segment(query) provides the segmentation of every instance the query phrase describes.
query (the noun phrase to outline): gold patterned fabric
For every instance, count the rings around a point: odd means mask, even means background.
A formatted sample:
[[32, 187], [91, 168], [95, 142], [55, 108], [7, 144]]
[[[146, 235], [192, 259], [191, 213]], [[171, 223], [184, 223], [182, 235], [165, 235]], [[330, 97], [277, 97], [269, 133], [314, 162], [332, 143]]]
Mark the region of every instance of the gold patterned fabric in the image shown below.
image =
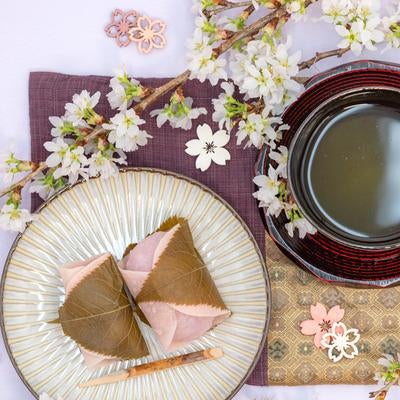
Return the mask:
[[[282, 254], [268, 236], [266, 240], [267, 263], [272, 289], [272, 315], [268, 340], [268, 385], [348, 384], [367, 384], [374, 383], [373, 377], [377, 369], [377, 361], [383, 353], [395, 354], [400, 351], [400, 287], [383, 289], [362, 289], [337, 286], [321, 281], [309, 273], [304, 271]], [[349, 328], [358, 328], [362, 337], [357, 344], [360, 353], [353, 360], [345, 359], [334, 364], [327, 356], [327, 351], [315, 347], [312, 336], [306, 336], [301, 333], [299, 325], [304, 320], [311, 319], [310, 306], [318, 302], [324, 304], [327, 309], [339, 304], [346, 311], [342, 322]]]

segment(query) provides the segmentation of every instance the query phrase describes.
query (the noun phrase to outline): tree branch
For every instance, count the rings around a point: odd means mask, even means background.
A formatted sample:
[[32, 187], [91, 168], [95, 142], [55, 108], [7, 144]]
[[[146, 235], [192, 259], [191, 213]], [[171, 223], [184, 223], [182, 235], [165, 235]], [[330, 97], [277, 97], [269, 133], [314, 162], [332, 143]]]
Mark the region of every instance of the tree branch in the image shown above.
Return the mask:
[[233, 9], [238, 8], [252, 6], [252, 1], [244, 1], [240, 2], [236, 2], [238, 3], [231, 2], [227, 2], [226, 5], [216, 8], [209, 10], [204, 11], [204, 13], [208, 18], [219, 13]]
[[27, 183], [30, 181], [37, 175], [42, 171], [47, 168], [46, 162], [42, 162], [38, 164], [36, 168], [32, 169], [32, 170], [29, 174], [25, 175], [22, 179], [8, 187], [0, 191], [0, 198], [7, 194], [8, 193], [13, 191], [16, 189], [21, 188]]
[[147, 97], [135, 106], [134, 109], [137, 114], [139, 114], [142, 112], [150, 105], [160, 97], [171, 90], [180, 85], [183, 85], [190, 76], [190, 71], [186, 69], [186, 71], [174, 78], [170, 80], [163, 85], [157, 88]]
[[344, 54], [348, 52], [350, 49], [349, 47], [341, 49], [336, 49], [324, 52], [317, 52], [313, 57], [308, 60], [304, 61], [299, 64], [299, 70], [302, 70], [307, 69], [311, 67], [318, 62], [324, 59], [335, 56], [340, 57]]

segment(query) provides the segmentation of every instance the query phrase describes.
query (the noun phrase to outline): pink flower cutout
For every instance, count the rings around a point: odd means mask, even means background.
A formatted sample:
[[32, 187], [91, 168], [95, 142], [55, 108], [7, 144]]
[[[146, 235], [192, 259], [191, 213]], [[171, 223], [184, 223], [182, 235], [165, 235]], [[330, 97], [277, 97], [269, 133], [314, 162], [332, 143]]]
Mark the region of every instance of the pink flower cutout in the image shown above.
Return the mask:
[[163, 34], [166, 26], [166, 24], [160, 20], [152, 20], [146, 16], [140, 16], [137, 20], [137, 26], [130, 29], [129, 33], [129, 37], [131, 41], [138, 43], [138, 48], [141, 53], [149, 53], [154, 47], [159, 49], [164, 47], [166, 43], [165, 38]]
[[344, 316], [344, 310], [337, 305], [332, 308], [327, 312], [325, 306], [319, 303], [314, 306], [313, 304], [311, 307], [311, 315], [313, 319], [304, 321], [300, 325], [301, 329], [301, 333], [305, 335], [314, 335], [314, 343], [316, 347], [321, 348], [326, 347], [321, 344], [322, 338], [324, 334], [330, 331], [334, 323], [341, 321]]
[[111, 22], [105, 27], [105, 31], [108, 36], [116, 39], [117, 45], [120, 47], [127, 47], [130, 43], [129, 34], [129, 30], [137, 25], [138, 13], [133, 10], [125, 12], [120, 9], [117, 9], [112, 12], [111, 17]]

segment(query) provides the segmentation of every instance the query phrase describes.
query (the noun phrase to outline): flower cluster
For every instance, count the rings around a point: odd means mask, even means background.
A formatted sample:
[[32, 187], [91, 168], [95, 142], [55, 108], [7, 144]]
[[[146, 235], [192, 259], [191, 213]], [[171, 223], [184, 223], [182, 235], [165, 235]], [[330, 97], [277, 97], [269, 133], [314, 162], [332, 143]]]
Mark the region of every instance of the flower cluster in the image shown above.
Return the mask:
[[374, 392], [370, 392], [370, 398], [374, 398], [377, 400], [384, 400], [388, 392], [392, 386], [396, 385], [400, 385], [400, 353], [395, 354], [384, 354], [384, 356], [378, 360], [378, 364], [381, 366], [381, 370], [375, 374], [374, 378], [379, 386], [382, 386], [382, 388]]
[[298, 83], [293, 79], [299, 72], [298, 64], [301, 57], [301, 51], [289, 54], [291, 40], [289, 36], [285, 43], [276, 43], [276, 41], [269, 42], [263, 39], [250, 41], [241, 51], [235, 52], [230, 62], [230, 69], [232, 73], [232, 78], [235, 84], [240, 88], [240, 92], [244, 94], [247, 99], [255, 98], [257, 99], [261, 98], [266, 106], [270, 108], [272, 115], [279, 115], [288, 105], [296, 99], [303, 89], [303, 86]]
[[301, 334], [314, 336], [314, 343], [317, 348], [323, 349], [327, 349], [328, 358], [335, 363], [340, 361], [344, 358], [351, 359], [358, 355], [359, 351], [356, 344], [360, 339], [359, 330], [354, 328], [347, 328], [343, 322], [339, 322], [343, 319], [345, 312], [339, 305], [335, 305], [328, 312], [323, 304], [319, 303], [315, 305], [311, 305], [310, 310], [312, 319], [300, 323]]
[[151, 111], [150, 116], [157, 116], [157, 125], [159, 128], [168, 121], [172, 128], [180, 128], [186, 130], [190, 130], [192, 127], [192, 120], [196, 119], [201, 115], [207, 114], [207, 110], [203, 107], [195, 108], [192, 107], [193, 103], [193, 99], [190, 97], [183, 97], [183, 91], [178, 89], [174, 93], [171, 97], [169, 103], [165, 105], [163, 109], [158, 109]]
[[323, 15], [322, 19], [335, 25], [336, 32], [343, 38], [338, 45], [339, 48], [350, 48], [354, 54], [359, 55], [364, 48], [371, 50], [376, 50], [376, 45], [386, 40], [388, 47], [400, 48], [400, 4], [396, 11], [389, 17], [380, 18], [380, 0], [322, 0], [322, 11]]
[[14, 179], [15, 175], [19, 174], [19, 173], [28, 171], [32, 169], [32, 164], [30, 161], [26, 161], [20, 160], [16, 158], [14, 153], [5, 154], [5, 153], [0, 155], [0, 170], [1, 182], [5, 184], [10, 184]]
[[208, 80], [214, 87], [220, 79], [227, 80], [227, 74], [225, 68], [226, 64], [226, 60], [215, 53], [216, 45], [226, 35], [225, 31], [218, 26], [215, 18], [208, 19], [201, 13], [196, 19], [196, 28], [193, 36], [188, 43], [189, 52], [188, 57], [188, 67], [191, 72], [190, 79], [197, 79], [201, 82]]
[[297, 206], [292, 199], [286, 184], [287, 174], [287, 165], [288, 151], [285, 146], [279, 146], [277, 151], [271, 151], [269, 156], [277, 165], [275, 168], [271, 165], [269, 166], [268, 175], [259, 175], [254, 178], [254, 183], [258, 186], [258, 190], [253, 195], [259, 202], [259, 206], [267, 208], [267, 214], [278, 218], [283, 211], [289, 222], [284, 225], [289, 234], [292, 238], [297, 228], [299, 236], [302, 240], [307, 234], [315, 234], [316, 230], [302, 215]]
[[135, 79], [129, 77], [126, 71], [122, 70], [117, 70], [115, 75], [110, 81], [111, 92], [107, 94], [107, 98], [112, 109], [117, 109], [121, 111], [125, 110], [131, 106], [134, 101], [139, 101], [147, 92], [145, 88]]
[[[65, 114], [59, 117], [55, 116], [50, 117], [52, 140], [44, 143], [45, 148], [49, 154], [42, 168], [35, 172], [38, 167], [35, 163], [17, 159], [13, 153], [3, 158], [1, 170], [5, 181], [12, 181], [15, 174], [22, 172], [31, 172], [33, 177], [29, 189], [31, 193], [37, 193], [41, 198], [46, 199], [68, 183], [73, 185], [79, 178], [86, 179], [97, 176], [106, 179], [118, 174], [118, 166], [127, 165], [125, 152], [137, 151], [140, 146], [145, 146], [151, 137], [145, 130], [138, 128], [146, 122], [138, 116], [133, 109], [127, 109], [128, 105], [140, 96], [145, 89], [136, 81], [128, 79], [127, 74], [121, 74], [111, 79], [110, 85], [112, 90], [107, 96], [112, 107], [117, 107], [121, 110], [107, 122], [94, 110], [100, 99], [100, 91], [92, 95], [84, 89], [80, 94], [73, 95], [72, 102], [65, 105]], [[17, 231], [22, 231], [28, 222], [32, 221], [35, 217], [26, 210], [21, 208], [21, 187], [17, 186], [9, 192], [7, 203], [0, 209], [0, 228]], [[124, 95], [120, 94], [123, 88]]]

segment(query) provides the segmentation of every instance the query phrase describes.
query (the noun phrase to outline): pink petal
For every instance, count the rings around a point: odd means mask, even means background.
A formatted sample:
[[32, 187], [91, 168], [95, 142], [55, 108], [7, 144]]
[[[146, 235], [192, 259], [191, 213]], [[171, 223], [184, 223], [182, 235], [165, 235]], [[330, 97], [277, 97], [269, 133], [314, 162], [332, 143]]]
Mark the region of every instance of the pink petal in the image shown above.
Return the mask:
[[133, 26], [136, 25], [137, 20], [138, 16], [137, 12], [133, 10], [126, 12], [124, 16], [124, 20], [129, 23], [129, 25]]
[[301, 329], [301, 333], [305, 335], [313, 335], [320, 331], [320, 329], [317, 321], [313, 320], [305, 320], [307, 321], [303, 321], [300, 325]]
[[110, 23], [105, 27], [105, 31], [108, 37], [115, 38], [117, 37], [119, 32], [118, 25], [114, 24], [115, 23]]
[[129, 45], [130, 43], [130, 39], [128, 35], [129, 34], [123, 33], [121, 34], [119, 34], [116, 39], [117, 45], [120, 47], [125, 47]]
[[324, 348], [321, 343], [322, 337], [324, 333], [320, 331], [319, 331], [315, 334], [314, 339], [314, 343], [317, 348]]
[[151, 24], [150, 28], [153, 33], [157, 33], [160, 34], [164, 32], [166, 25], [166, 24], [159, 20], [153, 20]]
[[129, 37], [131, 41], [136, 42], [141, 42], [143, 38], [143, 32], [140, 28], [136, 27], [129, 30]]
[[338, 322], [343, 319], [345, 311], [338, 305], [337, 305], [332, 308], [329, 311], [327, 315], [328, 320], [332, 322]]
[[320, 303], [318, 303], [314, 306], [313, 304], [311, 307], [311, 315], [313, 319], [317, 321], [322, 321], [324, 318], [326, 321], [327, 317], [327, 312], [325, 306]]
[[146, 29], [151, 27], [151, 23], [152, 23], [149, 17], [145, 16], [142, 16], [138, 18], [137, 23], [138, 27], [142, 28], [142, 30], [146, 30]]
[[112, 22], [119, 24], [123, 19], [125, 14], [123, 10], [119, 9], [115, 9], [112, 13]]
[[153, 36], [152, 40], [152, 44], [154, 48], [162, 48], [165, 46], [166, 42], [164, 36], [157, 33], [156, 32]]
[[147, 54], [152, 50], [153, 46], [152, 41], [149, 39], [144, 39], [140, 41], [138, 47], [139, 47], [139, 51], [144, 54]]

